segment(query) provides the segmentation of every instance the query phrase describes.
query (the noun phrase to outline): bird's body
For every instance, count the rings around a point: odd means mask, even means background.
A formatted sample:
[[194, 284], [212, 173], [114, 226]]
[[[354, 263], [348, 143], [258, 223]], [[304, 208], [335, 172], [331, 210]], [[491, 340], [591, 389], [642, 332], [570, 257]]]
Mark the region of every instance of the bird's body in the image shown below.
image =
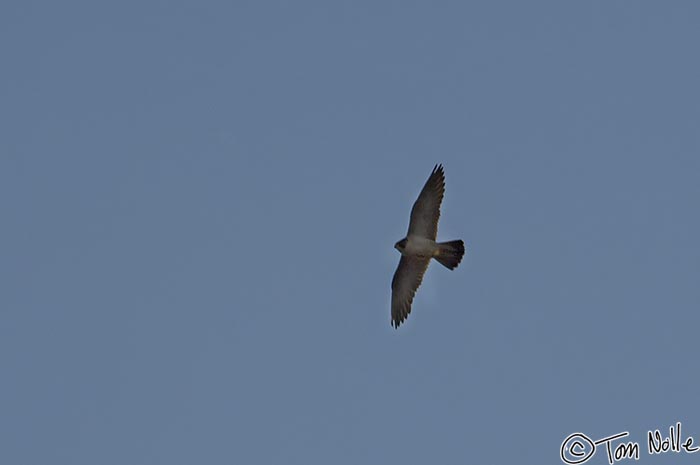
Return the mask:
[[430, 258], [434, 257], [439, 252], [439, 248], [436, 242], [428, 238], [415, 235], [408, 235], [406, 238], [406, 242], [404, 248], [399, 250], [402, 255]]
[[422, 190], [412, 209], [408, 233], [406, 237], [395, 244], [395, 248], [401, 252], [401, 259], [392, 281], [392, 325], [397, 328], [405, 321], [411, 310], [411, 306], [415, 293], [422, 281], [423, 276], [429, 264], [432, 257], [449, 269], [455, 269], [460, 263], [465, 251], [463, 241], [459, 240], [440, 243], [436, 242], [438, 220], [440, 216], [440, 207], [444, 192], [444, 172], [441, 165], [437, 165]]

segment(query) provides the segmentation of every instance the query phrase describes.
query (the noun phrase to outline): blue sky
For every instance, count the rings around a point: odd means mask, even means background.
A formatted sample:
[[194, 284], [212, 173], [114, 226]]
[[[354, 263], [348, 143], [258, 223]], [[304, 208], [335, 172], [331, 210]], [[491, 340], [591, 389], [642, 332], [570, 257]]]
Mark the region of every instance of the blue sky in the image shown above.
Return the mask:
[[[643, 446], [639, 464], [696, 463], [698, 454], [647, 455], [646, 432], [682, 422], [684, 434], [700, 439], [697, 366], [700, 289], [700, 155], [699, 5], [694, 2], [144, 2], [4, 2], [0, 9], [0, 128], [1, 291], [0, 296], [0, 461], [9, 464], [369, 464], [560, 463], [559, 447], [567, 435], [581, 431], [594, 440], [624, 431]], [[392, 244], [405, 235], [411, 205], [436, 162], [444, 164], [447, 182], [439, 239], [464, 239], [469, 251], [457, 271], [431, 265], [407, 323], [397, 331], [389, 326], [390, 282], [399, 257]], [[588, 463], [608, 463], [600, 448]]]

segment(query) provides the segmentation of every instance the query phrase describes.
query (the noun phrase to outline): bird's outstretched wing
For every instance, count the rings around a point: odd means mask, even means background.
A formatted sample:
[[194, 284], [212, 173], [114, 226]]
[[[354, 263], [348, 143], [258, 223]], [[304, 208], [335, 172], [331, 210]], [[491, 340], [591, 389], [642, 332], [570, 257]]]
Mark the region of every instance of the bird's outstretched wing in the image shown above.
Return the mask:
[[444, 195], [445, 185], [444, 171], [442, 165], [436, 165], [413, 206], [411, 213], [408, 234], [428, 238], [435, 241], [437, 235], [437, 231], [440, 214], [440, 206]]
[[422, 281], [423, 276], [429, 265], [430, 258], [402, 256], [399, 264], [392, 281], [392, 300], [391, 304], [392, 324], [396, 329], [406, 320], [411, 310], [411, 305], [415, 294]]

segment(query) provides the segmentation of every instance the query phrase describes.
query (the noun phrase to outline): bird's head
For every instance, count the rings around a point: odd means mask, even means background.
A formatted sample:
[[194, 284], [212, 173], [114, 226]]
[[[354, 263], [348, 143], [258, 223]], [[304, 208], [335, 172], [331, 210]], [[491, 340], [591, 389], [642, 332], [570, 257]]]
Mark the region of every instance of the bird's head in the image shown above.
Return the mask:
[[396, 243], [394, 247], [401, 252], [402, 252], [405, 250], [407, 239], [405, 238]]

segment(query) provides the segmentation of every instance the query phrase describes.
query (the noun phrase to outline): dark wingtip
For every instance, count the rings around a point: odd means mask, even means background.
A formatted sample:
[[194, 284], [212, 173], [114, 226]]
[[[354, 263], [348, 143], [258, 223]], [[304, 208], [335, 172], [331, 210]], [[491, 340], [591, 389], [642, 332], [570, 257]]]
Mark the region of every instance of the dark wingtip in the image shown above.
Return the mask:
[[433, 188], [437, 189], [442, 192], [444, 192], [445, 182], [445, 176], [442, 164], [436, 164], [430, 176], [426, 182], [426, 187], [430, 184]]
[[393, 314], [391, 324], [395, 329], [397, 329], [406, 321], [408, 317], [408, 313], [402, 311], [398, 314], [394, 316]]

